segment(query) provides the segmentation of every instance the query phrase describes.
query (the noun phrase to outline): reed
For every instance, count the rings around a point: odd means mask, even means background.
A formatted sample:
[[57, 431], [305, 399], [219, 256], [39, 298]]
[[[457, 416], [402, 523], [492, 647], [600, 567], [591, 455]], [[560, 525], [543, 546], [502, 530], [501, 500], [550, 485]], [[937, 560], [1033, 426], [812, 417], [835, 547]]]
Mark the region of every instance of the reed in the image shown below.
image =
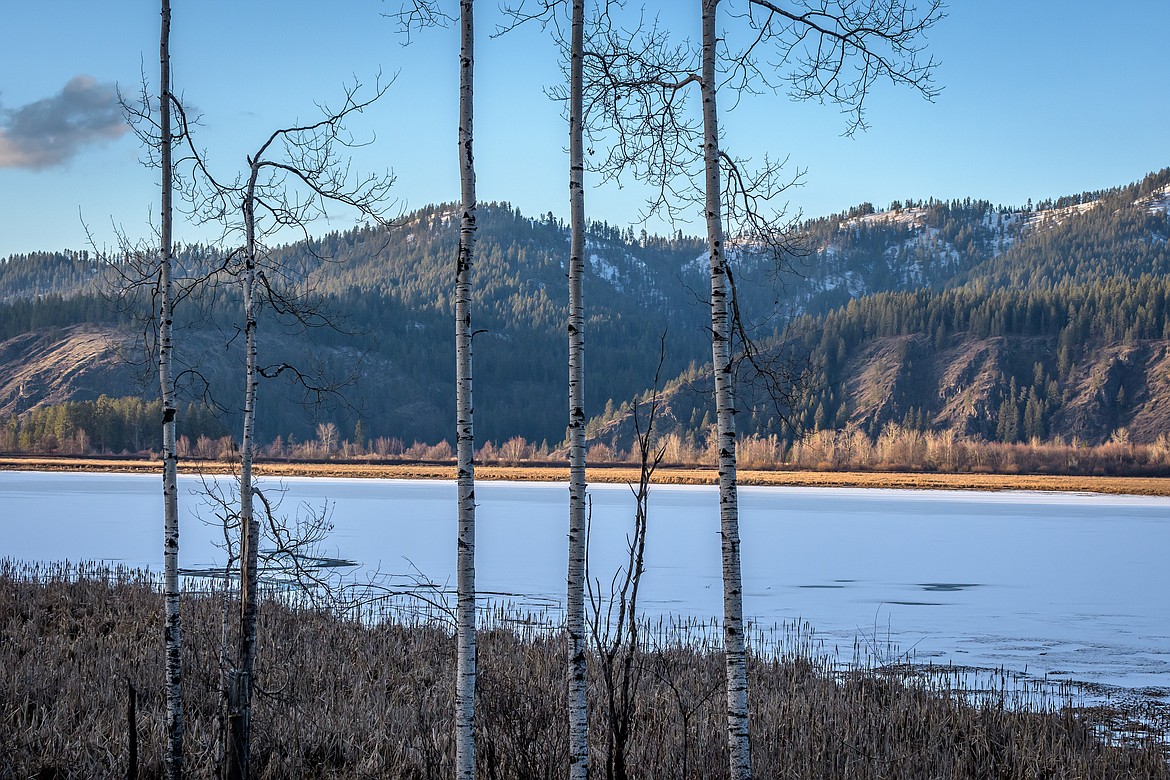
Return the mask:
[[[1170, 778], [1164, 713], [1131, 714], [1069, 707], [1062, 694], [956, 669], [924, 669], [857, 655], [847, 661], [823, 650], [805, 625], [754, 632], [750, 673], [755, 772], [761, 778]], [[160, 777], [162, 772], [163, 718], [161, 599], [153, 574], [92, 564], [37, 565], [0, 560], [0, 777], [89, 778], [126, 776], [131, 737], [127, 714], [131, 685], [137, 694], [138, 777]], [[385, 620], [370, 603], [346, 616], [289, 602], [273, 594], [262, 605], [253, 766], [259, 778], [444, 778], [453, 774], [453, 639], [443, 621], [400, 608]], [[567, 776], [563, 632], [548, 617], [487, 610], [480, 636], [477, 765], [485, 778], [555, 778]], [[721, 708], [723, 670], [717, 625], [703, 621], [659, 622], [643, 626], [640, 681], [627, 762], [634, 776], [650, 778], [720, 778], [726, 770]], [[214, 777], [220, 757], [218, 652], [221, 601], [210, 587], [184, 595], [184, 673], [189, 777]], [[601, 735], [600, 708], [594, 708], [592, 734]], [[593, 679], [591, 694], [600, 694], [600, 680]]]

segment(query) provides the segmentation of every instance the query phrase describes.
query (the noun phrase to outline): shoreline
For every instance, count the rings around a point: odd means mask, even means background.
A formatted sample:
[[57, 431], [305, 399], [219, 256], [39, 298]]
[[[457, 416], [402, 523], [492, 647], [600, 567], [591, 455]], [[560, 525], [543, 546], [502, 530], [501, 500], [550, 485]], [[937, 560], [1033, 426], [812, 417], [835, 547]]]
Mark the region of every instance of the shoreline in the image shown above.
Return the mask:
[[[740, 486], [763, 486], [939, 490], [1078, 492], [1165, 497], [1170, 496], [1170, 477], [1082, 476], [1027, 474], [987, 474], [879, 471], [798, 471], [738, 469]], [[253, 469], [258, 475], [288, 477], [415, 479], [455, 480], [456, 466], [436, 463], [393, 463], [257, 461]], [[0, 470], [58, 472], [159, 473], [159, 460], [109, 457], [1, 456]], [[543, 464], [519, 466], [487, 465], [476, 466], [476, 477], [486, 481], [568, 482], [569, 467]], [[692, 466], [659, 466], [652, 483], [662, 485], [713, 485], [718, 482], [715, 468]], [[621, 464], [590, 465], [586, 478], [593, 484], [637, 482], [639, 473], [636, 467]], [[234, 471], [231, 462], [186, 460], [179, 463], [179, 474], [228, 474]]]

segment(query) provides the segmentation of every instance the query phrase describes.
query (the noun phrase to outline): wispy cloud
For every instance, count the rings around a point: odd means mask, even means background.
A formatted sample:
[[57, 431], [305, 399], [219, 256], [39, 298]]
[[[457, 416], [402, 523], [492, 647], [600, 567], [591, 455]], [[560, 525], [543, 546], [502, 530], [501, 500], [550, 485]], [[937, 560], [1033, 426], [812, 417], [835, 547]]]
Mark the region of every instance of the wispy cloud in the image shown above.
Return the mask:
[[14, 109], [0, 109], [0, 168], [21, 168], [38, 170], [62, 164], [79, 152], [85, 146], [117, 138], [129, 129], [118, 105], [116, 91], [112, 84], [100, 84], [91, 76], [80, 75], [71, 79], [58, 94]]

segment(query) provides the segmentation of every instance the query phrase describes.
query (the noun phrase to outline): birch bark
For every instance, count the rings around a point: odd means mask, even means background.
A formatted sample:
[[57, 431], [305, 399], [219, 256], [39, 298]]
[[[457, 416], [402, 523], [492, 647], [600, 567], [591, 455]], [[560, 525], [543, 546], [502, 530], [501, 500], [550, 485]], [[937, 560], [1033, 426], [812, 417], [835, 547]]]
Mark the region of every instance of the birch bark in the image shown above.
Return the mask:
[[472, 338], [470, 304], [470, 279], [476, 235], [476, 204], [473, 142], [474, 29], [473, 0], [461, 0], [460, 92], [458, 141], [461, 178], [462, 211], [455, 285], [457, 387], [456, 391], [458, 512], [457, 573], [457, 673], [455, 699], [456, 775], [459, 780], [472, 780], [475, 776], [474, 703], [476, 675], [474, 432], [472, 393]]
[[569, 422], [570, 468], [569, 544], [567, 582], [567, 628], [569, 636], [568, 694], [569, 720], [569, 760], [571, 780], [586, 780], [588, 773], [587, 668], [584, 598], [586, 543], [586, 481], [584, 387], [584, 327], [582, 285], [585, 242], [583, 127], [583, 70], [584, 0], [573, 0], [570, 63], [569, 147], [570, 151], [570, 211], [569, 310], [568, 332], [569, 344]]
[[162, 427], [164, 521], [164, 626], [167, 744], [164, 761], [165, 776], [170, 780], [180, 780], [183, 770], [183, 722], [178, 562], [179, 540], [176, 434], [176, 404], [173, 380], [172, 309], [172, 265], [173, 163], [172, 156], [169, 50], [171, 12], [169, 0], [161, 0], [160, 60], [160, 123], [161, 181], [159, 359], [159, 378], [163, 413]]
[[726, 662], [726, 700], [730, 774], [732, 780], [746, 780], [751, 777], [745, 638], [743, 627], [742, 588], [737, 493], [735, 411], [732, 381], [731, 325], [729, 307], [729, 290], [722, 219], [716, 69], [716, 13], [719, 0], [702, 0], [702, 73], [701, 84], [704, 139], [705, 207], [711, 270], [711, 320], [713, 365], [717, 419], [718, 469], [724, 591], [724, 646]]
[[255, 663], [258, 608], [258, 569], [259, 523], [255, 520], [252, 469], [253, 463], [256, 396], [258, 382], [256, 337], [257, 323], [255, 294], [257, 255], [255, 215], [255, 189], [260, 167], [254, 162], [242, 204], [245, 224], [245, 265], [243, 283], [245, 326], [245, 398], [240, 459], [240, 626], [238, 660], [228, 687], [230, 715], [230, 724], [227, 773], [229, 778], [245, 780], [249, 776], [250, 716], [253, 671]]

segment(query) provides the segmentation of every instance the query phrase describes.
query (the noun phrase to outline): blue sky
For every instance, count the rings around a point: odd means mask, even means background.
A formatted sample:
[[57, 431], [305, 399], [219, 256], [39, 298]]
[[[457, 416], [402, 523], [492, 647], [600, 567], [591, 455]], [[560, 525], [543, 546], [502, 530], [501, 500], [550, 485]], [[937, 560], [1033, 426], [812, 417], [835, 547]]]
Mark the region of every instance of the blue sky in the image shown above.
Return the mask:
[[[782, 95], [753, 96], [723, 115], [727, 148], [745, 156], [786, 155], [808, 175], [789, 203], [807, 216], [821, 216], [868, 200], [881, 207], [894, 199], [975, 196], [1010, 205], [1129, 182], [1170, 164], [1170, 79], [1164, 36], [1170, 25], [1170, 1], [1136, 0], [1111, 4], [1049, 0], [953, 0], [947, 17], [928, 34], [929, 49], [941, 62], [936, 79], [945, 89], [933, 105], [906, 89], [879, 87], [868, 102], [869, 132], [842, 138], [845, 120], [834, 108], [794, 102]], [[381, 16], [396, 9], [398, 0], [342, 0], [327, 4], [297, 0], [174, 0], [172, 53], [174, 85], [204, 116], [198, 139], [221, 176], [241, 169], [245, 153], [276, 127], [317, 116], [316, 103], [333, 101], [354, 78], [371, 84], [378, 72], [396, 81], [381, 102], [350, 124], [356, 135], [376, 140], [354, 156], [355, 169], [396, 172], [395, 195], [405, 209], [459, 197], [455, 150], [457, 38], [453, 29], [423, 31], [406, 48], [393, 21]], [[58, 96], [66, 87], [98, 94], [106, 84], [136, 91], [142, 70], [156, 78], [159, 7], [151, 1], [13, 0], [6, 4], [0, 29], [0, 254], [86, 247], [83, 218], [99, 245], [112, 246], [117, 225], [131, 237], [147, 236], [157, 197], [155, 175], [141, 166], [136, 138], [118, 130], [107, 117], [52, 146], [37, 145], [34, 104]], [[493, 39], [489, 35], [501, 19], [492, 0], [478, 8], [476, 148], [480, 199], [509, 201], [527, 214], [567, 214], [565, 131], [559, 109], [543, 92], [560, 79], [554, 47], [536, 28]], [[637, 217], [643, 195], [633, 186], [588, 191], [589, 216], [625, 226]], [[696, 0], [660, 0], [651, 4], [678, 35], [695, 37]], [[316, 233], [351, 226], [352, 216], [340, 212], [311, 228]], [[208, 235], [179, 223], [176, 238], [196, 241]], [[35, 152], [15, 145], [22, 133]], [[698, 222], [680, 228], [698, 233]]]

